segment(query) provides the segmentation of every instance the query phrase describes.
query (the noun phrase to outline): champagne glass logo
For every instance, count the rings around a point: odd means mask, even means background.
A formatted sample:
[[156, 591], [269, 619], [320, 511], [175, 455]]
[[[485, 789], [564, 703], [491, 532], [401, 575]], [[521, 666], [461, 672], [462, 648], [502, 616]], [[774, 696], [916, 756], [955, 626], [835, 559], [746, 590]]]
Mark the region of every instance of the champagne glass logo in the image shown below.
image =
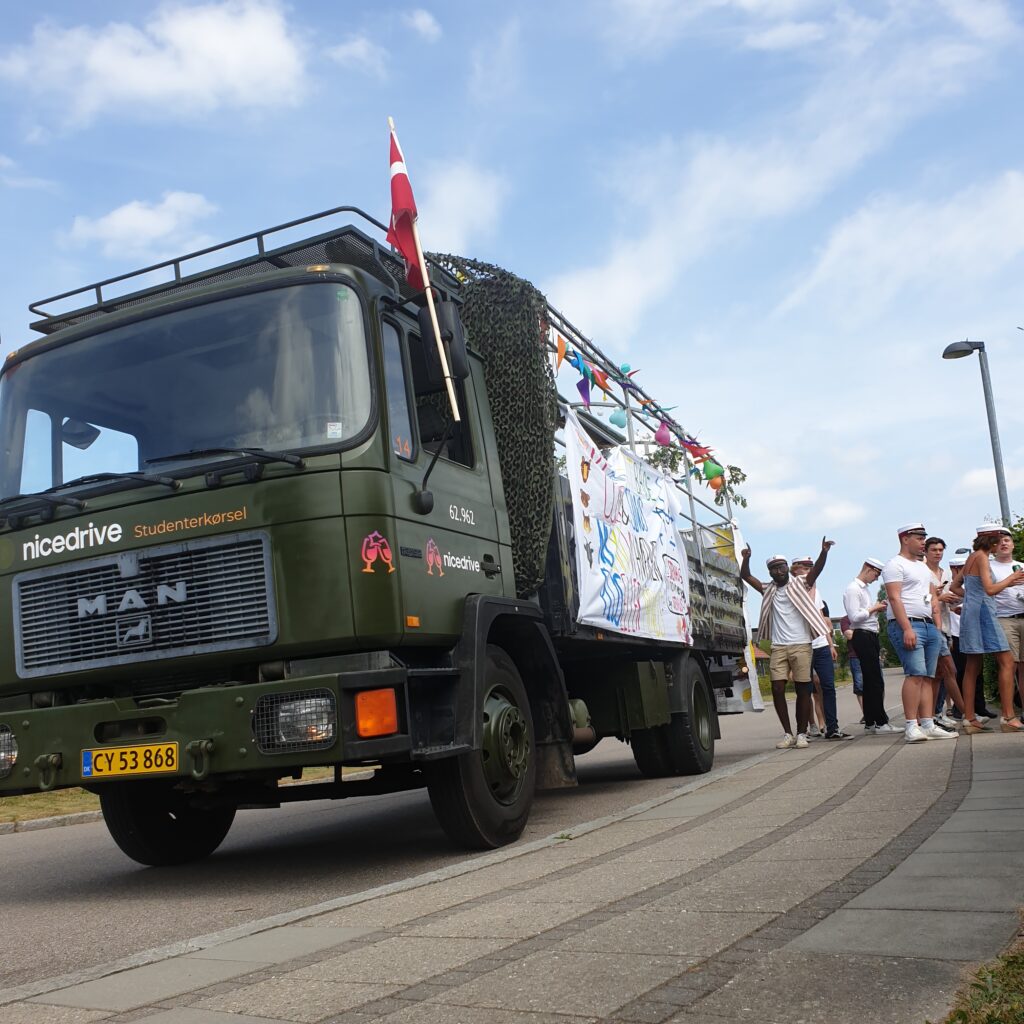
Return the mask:
[[363, 539], [361, 550], [361, 556], [364, 562], [363, 573], [375, 573], [374, 563], [379, 559], [388, 567], [388, 573], [394, 572], [392, 551], [388, 542], [379, 532], [374, 531]]

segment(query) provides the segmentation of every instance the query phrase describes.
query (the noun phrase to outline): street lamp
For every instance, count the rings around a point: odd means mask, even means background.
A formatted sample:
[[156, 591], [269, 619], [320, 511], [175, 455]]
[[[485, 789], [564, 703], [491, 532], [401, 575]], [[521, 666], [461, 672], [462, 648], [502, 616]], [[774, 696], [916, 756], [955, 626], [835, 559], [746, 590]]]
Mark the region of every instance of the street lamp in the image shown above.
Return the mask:
[[942, 353], [943, 359], [960, 359], [978, 351], [996, 478], [1001, 515], [1004, 525], [1010, 526], [1010, 512], [1002, 457], [986, 351], [984, 342], [964, 340], [949, 344]]

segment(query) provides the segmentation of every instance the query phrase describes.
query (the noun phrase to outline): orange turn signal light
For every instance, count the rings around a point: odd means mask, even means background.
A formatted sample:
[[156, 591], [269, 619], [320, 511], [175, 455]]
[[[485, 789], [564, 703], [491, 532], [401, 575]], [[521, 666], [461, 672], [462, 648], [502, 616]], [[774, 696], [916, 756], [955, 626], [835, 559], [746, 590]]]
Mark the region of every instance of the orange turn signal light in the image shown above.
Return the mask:
[[355, 701], [357, 733], [361, 737], [369, 737], [390, 735], [398, 732], [398, 721], [396, 693], [393, 688], [361, 691], [356, 694]]

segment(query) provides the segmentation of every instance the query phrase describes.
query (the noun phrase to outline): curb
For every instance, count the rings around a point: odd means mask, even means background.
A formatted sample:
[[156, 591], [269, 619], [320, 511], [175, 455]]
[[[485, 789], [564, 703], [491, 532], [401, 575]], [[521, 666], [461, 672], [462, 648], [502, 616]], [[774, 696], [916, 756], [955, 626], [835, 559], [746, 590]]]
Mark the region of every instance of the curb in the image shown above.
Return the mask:
[[96, 811], [80, 812], [57, 816], [12, 822], [0, 823], [0, 835], [34, 831], [44, 829], [98, 821], [102, 819], [102, 811]]

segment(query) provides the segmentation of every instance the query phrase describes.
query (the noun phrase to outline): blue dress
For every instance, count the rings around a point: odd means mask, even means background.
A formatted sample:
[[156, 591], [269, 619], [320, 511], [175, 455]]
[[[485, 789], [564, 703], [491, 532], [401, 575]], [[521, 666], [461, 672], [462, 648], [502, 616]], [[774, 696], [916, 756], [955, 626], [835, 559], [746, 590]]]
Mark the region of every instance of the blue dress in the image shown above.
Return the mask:
[[964, 596], [960, 624], [959, 650], [964, 654], [984, 654], [1010, 650], [1004, 633], [996, 618], [994, 598], [986, 593], [980, 577], [976, 576], [964, 576]]

